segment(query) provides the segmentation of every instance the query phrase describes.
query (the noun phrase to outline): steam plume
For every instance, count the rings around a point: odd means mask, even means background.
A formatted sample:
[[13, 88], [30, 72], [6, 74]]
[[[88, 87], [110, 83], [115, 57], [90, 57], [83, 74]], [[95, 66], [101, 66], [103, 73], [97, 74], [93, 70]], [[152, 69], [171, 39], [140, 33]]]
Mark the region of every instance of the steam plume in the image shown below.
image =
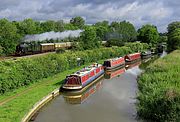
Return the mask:
[[41, 41], [53, 39], [53, 40], [58, 39], [63, 39], [69, 37], [79, 37], [81, 32], [83, 32], [83, 30], [67, 30], [69, 31], [59, 32], [54, 32], [54, 31], [42, 33], [43, 34], [28, 35], [25, 36], [23, 40], [25, 42], [37, 41]]

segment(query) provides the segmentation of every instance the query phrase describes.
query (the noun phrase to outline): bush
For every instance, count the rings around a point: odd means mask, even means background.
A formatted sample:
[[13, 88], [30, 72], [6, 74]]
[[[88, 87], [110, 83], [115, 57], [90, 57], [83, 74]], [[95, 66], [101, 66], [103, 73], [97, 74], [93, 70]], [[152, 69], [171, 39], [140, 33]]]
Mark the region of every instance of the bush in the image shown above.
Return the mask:
[[0, 45], [0, 57], [3, 53], [3, 49]]
[[63, 48], [59, 48], [61, 49], [57, 49], [56, 52], [57, 53], [64, 53], [66, 50]]
[[155, 62], [148, 66], [144, 74], [142, 74], [142, 75], [138, 81], [139, 91], [138, 97], [139, 103], [137, 104], [139, 116], [148, 119], [155, 121], [163, 121], [161, 122], [168, 121], [176, 121], [180, 120], [180, 81], [179, 73], [180, 71], [180, 50], [178, 50], [161, 59], [156, 60]]
[[148, 49], [149, 47], [150, 46], [146, 43], [134, 42], [132, 43], [126, 43], [125, 45], [126, 47], [130, 47], [131, 49], [132, 50], [136, 52], [141, 52]]

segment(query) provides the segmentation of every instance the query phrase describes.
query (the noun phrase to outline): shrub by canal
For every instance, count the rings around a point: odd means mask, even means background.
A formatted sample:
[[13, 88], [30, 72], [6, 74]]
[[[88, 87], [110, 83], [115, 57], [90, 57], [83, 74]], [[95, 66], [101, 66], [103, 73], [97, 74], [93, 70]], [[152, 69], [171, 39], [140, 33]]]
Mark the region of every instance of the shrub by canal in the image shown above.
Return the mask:
[[176, 121], [178, 122], [180, 119], [180, 67], [180, 50], [177, 50], [163, 58], [157, 60], [153, 63], [149, 65], [146, 69], [145, 73], [141, 75], [138, 81], [139, 88], [139, 92], [138, 97], [139, 102], [137, 105], [138, 110], [138, 114], [139, 116], [149, 120], [158, 121], [163, 121], [161, 122], [168, 121]]

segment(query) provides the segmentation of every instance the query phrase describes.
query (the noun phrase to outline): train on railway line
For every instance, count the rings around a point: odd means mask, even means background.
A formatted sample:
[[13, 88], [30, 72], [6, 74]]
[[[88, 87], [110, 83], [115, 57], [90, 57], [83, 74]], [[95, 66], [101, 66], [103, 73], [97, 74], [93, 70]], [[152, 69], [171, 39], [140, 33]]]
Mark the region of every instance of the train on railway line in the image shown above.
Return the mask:
[[[60, 49], [70, 49], [77, 44], [79, 43], [77, 42], [66, 42], [50, 43], [34, 42], [21, 42], [20, 44], [16, 46], [16, 54], [14, 54], [18, 56], [28, 55], [42, 53], [47, 52], [51, 52], [56, 51]], [[105, 45], [106, 41], [102, 41], [102, 43], [101, 41], [102, 45]]]
[[57, 51], [59, 49], [71, 49], [72, 47], [74, 42], [62, 42], [58, 43], [22, 43], [16, 46], [16, 55], [26, 55], [41, 53], [48, 52]]

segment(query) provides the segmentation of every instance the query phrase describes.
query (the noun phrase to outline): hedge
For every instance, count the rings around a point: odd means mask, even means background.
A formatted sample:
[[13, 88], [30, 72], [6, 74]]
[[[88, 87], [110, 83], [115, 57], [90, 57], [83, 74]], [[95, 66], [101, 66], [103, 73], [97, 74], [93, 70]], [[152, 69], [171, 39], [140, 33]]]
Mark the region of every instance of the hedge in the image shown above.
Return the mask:
[[156, 60], [156, 61], [148, 66], [144, 74], [141, 75], [138, 81], [139, 90], [138, 97], [139, 103], [138, 101], [137, 107], [138, 115], [143, 118], [146, 119], [154, 121], [163, 122], [168, 121], [179, 122], [180, 118], [180, 66], [180, 50], [178, 50], [173, 52], [167, 56], [161, 59]]
[[8, 91], [10, 91], [19, 87], [28, 85], [41, 79], [44, 78], [48, 77], [63, 71], [77, 67], [77, 58], [81, 58], [82, 59], [87, 63], [91, 62], [95, 62], [99, 60], [110, 58], [112, 57], [123, 56], [134, 51], [129, 48], [131, 47], [113, 47], [111, 48], [103, 48], [91, 50], [72, 52], [66, 52], [62, 54], [49, 54], [42, 56], [38, 57], [24, 58], [20, 58], [16, 60], [11, 60], [1, 61], [0, 64], [0, 94], [2, 94]]

